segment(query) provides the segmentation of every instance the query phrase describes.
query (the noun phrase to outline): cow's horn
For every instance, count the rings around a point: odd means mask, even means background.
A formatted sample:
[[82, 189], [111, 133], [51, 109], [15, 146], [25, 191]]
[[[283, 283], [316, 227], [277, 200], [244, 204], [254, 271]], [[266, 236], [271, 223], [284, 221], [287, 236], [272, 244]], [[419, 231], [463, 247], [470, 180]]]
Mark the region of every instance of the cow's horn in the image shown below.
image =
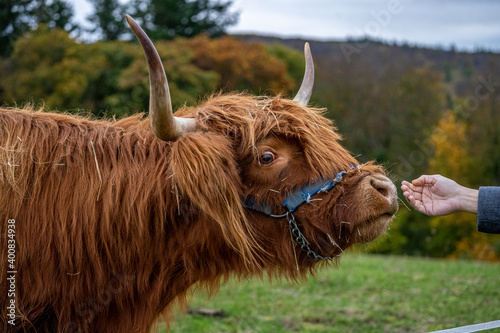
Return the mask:
[[153, 132], [160, 139], [166, 141], [177, 140], [183, 133], [193, 131], [196, 126], [196, 121], [191, 118], [181, 118], [173, 116], [172, 106], [167, 78], [160, 58], [152, 42], [137, 22], [128, 15], [126, 15], [126, 20], [139, 41], [145, 54], [149, 72], [150, 90], [149, 115]]
[[305, 60], [306, 67], [305, 65], [305, 74], [300, 88], [293, 101], [299, 101], [303, 106], [307, 106], [311, 97], [314, 83], [314, 64], [309, 45], [306, 41], [304, 48]]

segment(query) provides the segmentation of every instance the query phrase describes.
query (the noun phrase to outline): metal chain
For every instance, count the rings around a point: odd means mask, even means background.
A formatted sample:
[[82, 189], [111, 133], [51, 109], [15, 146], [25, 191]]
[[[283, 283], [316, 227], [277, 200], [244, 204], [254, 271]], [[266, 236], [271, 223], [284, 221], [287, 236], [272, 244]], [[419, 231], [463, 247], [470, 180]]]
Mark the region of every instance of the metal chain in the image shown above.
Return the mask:
[[286, 214], [288, 222], [289, 227], [293, 237], [294, 237], [296, 243], [303, 251], [307, 253], [308, 256], [313, 258], [318, 261], [324, 260], [328, 260], [333, 261], [335, 257], [339, 257], [341, 255], [337, 255], [333, 257], [328, 257], [322, 256], [313, 251], [309, 246], [310, 243], [307, 241], [305, 237], [301, 232], [295, 220], [295, 218], [291, 211]]

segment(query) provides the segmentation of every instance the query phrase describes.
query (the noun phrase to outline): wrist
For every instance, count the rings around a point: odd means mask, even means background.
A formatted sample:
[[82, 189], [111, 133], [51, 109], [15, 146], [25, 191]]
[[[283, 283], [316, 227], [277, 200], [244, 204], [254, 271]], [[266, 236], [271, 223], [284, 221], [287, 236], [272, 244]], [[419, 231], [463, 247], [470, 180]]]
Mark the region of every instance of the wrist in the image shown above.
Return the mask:
[[462, 187], [460, 191], [459, 200], [459, 210], [477, 214], [478, 199], [478, 195], [479, 191], [474, 189], [471, 189], [466, 187]]

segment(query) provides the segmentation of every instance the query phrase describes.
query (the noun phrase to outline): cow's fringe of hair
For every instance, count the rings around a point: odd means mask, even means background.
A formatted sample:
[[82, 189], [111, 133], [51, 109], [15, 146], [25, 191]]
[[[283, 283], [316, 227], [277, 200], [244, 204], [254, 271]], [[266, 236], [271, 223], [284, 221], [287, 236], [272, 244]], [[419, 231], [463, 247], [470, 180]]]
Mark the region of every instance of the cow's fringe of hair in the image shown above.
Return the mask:
[[279, 135], [289, 138], [294, 138], [302, 145], [308, 165], [315, 166], [315, 170], [311, 170], [311, 178], [327, 177], [332, 175], [337, 170], [345, 169], [357, 161], [340, 146], [341, 137], [336, 132], [331, 120], [323, 116], [325, 109], [302, 107], [296, 102], [276, 96], [271, 98], [267, 97], [257, 97], [240, 94], [227, 95], [217, 94], [195, 108], [186, 107], [175, 114], [184, 115], [190, 115], [195, 114], [202, 130], [217, 132], [234, 139], [235, 148], [245, 156], [251, 155], [255, 157], [259, 153], [255, 148], [258, 141], [270, 135]]

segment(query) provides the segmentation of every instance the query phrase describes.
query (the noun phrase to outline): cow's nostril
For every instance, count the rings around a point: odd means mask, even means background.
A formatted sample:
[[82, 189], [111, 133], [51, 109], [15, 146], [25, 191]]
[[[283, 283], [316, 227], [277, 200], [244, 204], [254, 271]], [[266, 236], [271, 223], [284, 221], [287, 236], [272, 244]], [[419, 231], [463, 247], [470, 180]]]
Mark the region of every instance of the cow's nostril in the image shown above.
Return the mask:
[[382, 180], [375, 178], [371, 178], [370, 181], [370, 185], [383, 196], [387, 198], [391, 195], [391, 192], [393, 184], [388, 180]]
[[376, 188], [378, 187], [375, 187], [378, 192], [385, 197], [389, 196], [388, 195], [388, 192], [386, 188], [380, 187]]

